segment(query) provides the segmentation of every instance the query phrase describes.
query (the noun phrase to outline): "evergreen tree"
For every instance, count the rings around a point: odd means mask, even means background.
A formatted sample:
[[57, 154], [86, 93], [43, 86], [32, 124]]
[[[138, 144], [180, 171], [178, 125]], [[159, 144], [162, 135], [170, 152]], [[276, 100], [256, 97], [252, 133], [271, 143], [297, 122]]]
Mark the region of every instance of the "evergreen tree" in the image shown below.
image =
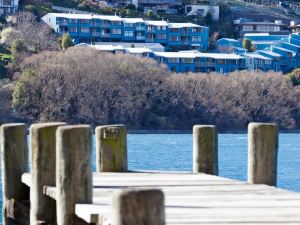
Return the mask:
[[246, 38], [244, 38], [242, 45], [243, 48], [249, 50], [247, 51], [252, 52], [256, 49], [255, 48], [253, 45], [251, 40]]
[[67, 49], [69, 47], [73, 46], [74, 44], [69, 34], [70, 33], [65, 33], [67, 34], [64, 34], [62, 38], [62, 42], [61, 44], [63, 49]]

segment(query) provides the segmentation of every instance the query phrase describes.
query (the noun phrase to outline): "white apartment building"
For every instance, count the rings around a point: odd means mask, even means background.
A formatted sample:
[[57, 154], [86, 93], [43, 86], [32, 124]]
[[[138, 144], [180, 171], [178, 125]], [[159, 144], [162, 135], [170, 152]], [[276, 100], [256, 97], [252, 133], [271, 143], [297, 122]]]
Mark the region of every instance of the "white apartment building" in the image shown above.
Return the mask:
[[9, 14], [13, 13], [17, 11], [18, 7], [19, 0], [0, 0], [0, 16], [5, 14]]
[[212, 15], [213, 20], [215, 21], [219, 20], [219, 18], [220, 10], [218, 5], [186, 5], [185, 8], [185, 14], [189, 16], [197, 16], [204, 17], [210, 12]]

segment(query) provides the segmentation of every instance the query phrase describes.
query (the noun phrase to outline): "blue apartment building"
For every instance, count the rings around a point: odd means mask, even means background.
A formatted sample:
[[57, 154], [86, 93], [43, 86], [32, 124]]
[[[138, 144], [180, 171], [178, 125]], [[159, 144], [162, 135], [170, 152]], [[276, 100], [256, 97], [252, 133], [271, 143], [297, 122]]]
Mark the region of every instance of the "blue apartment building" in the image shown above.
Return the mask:
[[190, 51], [191, 52], [154, 52], [154, 59], [161, 63], [166, 64], [171, 71], [184, 73], [189, 72], [206, 72], [204, 73], [210, 72], [229, 73], [238, 70], [245, 69], [245, 61], [244, 57], [234, 54], [203, 53]]
[[[245, 38], [249, 38], [257, 47], [256, 51], [251, 53], [242, 48], [239, 41], [232, 39], [224, 38], [217, 41], [217, 45], [225, 49], [231, 50], [231, 52], [207, 53], [209, 41], [209, 28], [191, 23], [170, 23], [166, 21], [148, 21], [141, 18], [122, 18], [118, 16], [114, 16], [83, 14], [50, 13], [41, 18], [59, 34], [69, 33], [75, 43], [119, 43], [121, 45], [95, 46], [96, 49], [117, 54], [129, 54], [141, 57], [147, 57], [152, 58], [160, 63], [165, 63], [171, 71], [178, 72], [217, 72], [226, 74], [238, 70], [248, 70], [275, 71], [285, 73], [300, 67], [300, 33], [295, 33], [288, 35], [270, 35], [269, 33], [249, 34], [245, 34]], [[165, 48], [165, 52], [159, 52], [147, 47], [152, 43], [160, 44]], [[122, 46], [121, 43], [145, 44], [134, 49]]]
[[244, 38], [251, 40], [252, 44], [255, 46], [256, 50], [262, 50], [266, 48], [270, 47], [275, 43], [277, 42], [288, 41], [289, 35], [271, 35], [268, 33], [255, 33], [253, 34], [249, 33], [248, 35], [248, 33], [244, 35]]
[[159, 43], [166, 47], [169, 50], [173, 51], [195, 49], [205, 52], [208, 48], [209, 38], [209, 28], [207, 27], [189, 23], [170, 23], [166, 21], [147, 21], [140, 18], [122, 18], [118, 16], [97, 15], [89, 14], [79, 14], [57, 13], [49, 13], [41, 19], [51, 27], [59, 34], [69, 33], [75, 44], [82, 43], [111, 42], [124, 42]]
[[[245, 58], [246, 69], [249, 70], [276, 71], [285, 73], [290, 71], [296, 68], [300, 68], [300, 33], [293, 33], [289, 35], [271, 35], [268, 33], [252, 33], [250, 34], [245, 34], [244, 38], [249, 38], [256, 47], [256, 51], [252, 53], [244, 52], [240, 51], [234, 51], [235, 54], [238, 54]], [[218, 45], [221, 45], [223, 49], [232, 46], [236, 46], [238, 43], [231, 39], [221, 39], [217, 41]]]

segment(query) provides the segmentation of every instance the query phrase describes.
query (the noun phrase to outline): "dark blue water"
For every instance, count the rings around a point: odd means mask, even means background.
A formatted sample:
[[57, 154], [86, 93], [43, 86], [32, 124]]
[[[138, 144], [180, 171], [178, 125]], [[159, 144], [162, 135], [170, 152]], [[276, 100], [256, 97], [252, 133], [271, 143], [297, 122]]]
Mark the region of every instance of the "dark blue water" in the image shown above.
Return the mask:
[[[157, 170], [180, 171], [192, 171], [192, 134], [128, 134], [128, 157], [130, 170]], [[219, 134], [219, 175], [225, 177], [246, 181], [247, 177], [247, 134]], [[288, 134], [280, 134], [279, 144], [278, 165], [278, 187], [300, 192], [300, 133], [290, 133]], [[94, 150], [93, 161], [93, 167], [95, 170], [95, 152]], [[2, 199], [1, 197], [0, 207], [2, 208]], [[0, 186], [0, 191], [2, 196], [2, 190]]]

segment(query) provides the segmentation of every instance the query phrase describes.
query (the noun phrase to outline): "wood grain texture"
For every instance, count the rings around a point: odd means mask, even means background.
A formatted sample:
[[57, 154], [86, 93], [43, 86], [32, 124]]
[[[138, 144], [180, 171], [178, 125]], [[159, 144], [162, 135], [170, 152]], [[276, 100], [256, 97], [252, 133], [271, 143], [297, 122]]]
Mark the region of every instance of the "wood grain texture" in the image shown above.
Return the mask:
[[[111, 197], [114, 192], [124, 188], [130, 188], [147, 189], [151, 188], [160, 189], [164, 192], [165, 198], [166, 225], [210, 225], [214, 224], [221, 225], [229, 224], [240, 225], [264, 225], [285, 224], [289, 225], [300, 224], [300, 193], [292, 192], [271, 186], [263, 185], [253, 185], [243, 182], [206, 174], [178, 173], [149, 173], [134, 172], [130, 173], [93, 173], [93, 204], [76, 204], [75, 212], [77, 216], [89, 223], [105, 225], [111, 224]], [[44, 193], [54, 199], [56, 195], [56, 187], [44, 187]], [[29, 175], [25, 174], [22, 178], [24, 183], [28, 183]]]

